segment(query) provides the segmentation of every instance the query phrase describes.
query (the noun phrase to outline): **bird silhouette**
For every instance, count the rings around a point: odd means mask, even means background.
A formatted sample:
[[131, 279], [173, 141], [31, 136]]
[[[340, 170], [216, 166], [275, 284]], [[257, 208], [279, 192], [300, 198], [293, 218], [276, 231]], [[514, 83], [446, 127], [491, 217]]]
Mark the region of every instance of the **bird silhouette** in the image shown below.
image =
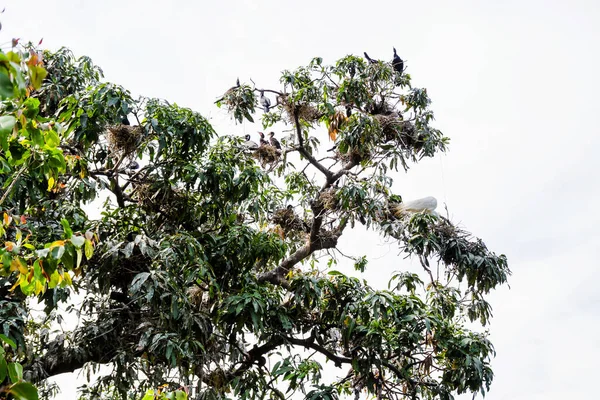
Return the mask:
[[393, 48], [394, 54], [392, 64], [393, 68], [399, 73], [402, 74], [404, 67], [404, 63], [402, 59], [398, 56], [395, 48]]
[[281, 145], [277, 139], [274, 136], [275, 133], [274, 132], [270, 132], [269, 134], [270, 138], [270, 144], [276, 148], [277, 149], [281, 149]]
[[251, 140], [251, 135], [247, 134], [245, 136], [245, 142], [242, 144], [246, 147], [251, 150], [255, 150], [259, 147], [257, 143]]
[[130, 121], [128, 120], [127, 116], [124, 116], [121, 121], [121, 124], [124, 125], [128, 125], [128, 126], [130, 125]]
[[364, 55], [366, 59], [367, 59], [370, 64], [374, 64], [377, 63], [377, 60], [371, 59], [365, 51], [364, 54]]
[[239, 76], [236, 80], [236, 87], [240, 88], [238, 87], [240, 87], [240, 83]]
[[264, 91], [261, 90], [260, 93], [260, 102], [263, 108], [265, 113], [268, 113], [271, 105], [271, 103], [270, 99], [265, 96], [264, 95]]
[[265, 138], [265, 136], [263, 132], [258, 132], [260, 137], [259, 144], [260, 142], [260, 146], [267, 145], [269, 144]]

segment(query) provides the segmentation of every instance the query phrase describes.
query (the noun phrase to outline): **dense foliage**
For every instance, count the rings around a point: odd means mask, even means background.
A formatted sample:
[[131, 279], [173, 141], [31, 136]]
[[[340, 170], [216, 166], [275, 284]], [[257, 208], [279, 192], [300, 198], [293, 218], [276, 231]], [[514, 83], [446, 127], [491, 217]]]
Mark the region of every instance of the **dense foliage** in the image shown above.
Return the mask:
[[[485, 299], [490, 290], [506, 282], [509, 272], [505, 257], [489, 252], [484, 243], [430, 210], [410, 211], [404, 208], [401, 195], [392, 191], [392, 176], [424, 158], [446, 150], [448, 139], [430, 124], [434, 120], [426, 90], [412, 87], [409, 73], [395, 71], [390, 63], [348, 56], [329, 66], [317, 57], [307, 66], [282, 73], [280, 88], [262, 88], [240, 83], [225, 92], [218, 102], [239, 122], [261, 116], [263, 129], [289, 130], [280, 149], [268, 144], [250, 148], [242, 138], [218, 135], [207, 120], [198, 113], [163, 100], [132, 96], [124, 87], [102, 81], [102, 71], [87, 58], [76, 58], [68, 49], [43, 53], [31, 47], [0, 55], [2, 111], [0, 118], [1, 207], [3, 214], [0, 280], [0, 317], [4, 346], [0, 348], [0, 397], [36, 383], [45, 393], [44, 378], [80, 368], [98, 372], [98, 365], [110, 364], [98, 381], [82, 388], [82, 398], [195, 398], [286, 398], [298, 392], [313, 400], [368, 393], [379, 398], [452, 399], [454, 393], [488, 391], [493, 375], [489, 362], [495, 351], [486, 334], [466, 329], [467, 321], [488, 324], [491, 308]], [[400, 271], [389, 279], [388, 290], [375, 290], [366, 282], [335, 270], [337, 241], [358, 223], [398, 243], [399, 248], [421, 261], [423, 276]], [[56, 329], [65, 321], [61, 305], [78, 318], [72, 329]], [[340, 379], [325, 379], [324, 363], [341, 368]], [[43, 317], [32, 313], [26, 295], [43, 302]], [[369, 254], [353, 259], [358, 271], [368, 269]], [[271, 97], [270, 112], [261, 112], [259, 93]], [[87, 214], [81, 207], [93, 201], [98, 214]], [[84, 300], [75, 303], [74, 293]]]

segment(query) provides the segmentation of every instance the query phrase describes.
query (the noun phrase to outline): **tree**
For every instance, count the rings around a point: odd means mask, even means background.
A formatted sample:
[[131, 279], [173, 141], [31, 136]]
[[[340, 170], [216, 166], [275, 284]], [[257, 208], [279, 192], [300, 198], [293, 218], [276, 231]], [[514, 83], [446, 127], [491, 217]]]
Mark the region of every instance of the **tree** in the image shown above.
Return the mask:
[[[189, 109], [159, 99], [135, 98], [123, 87], [102, 81], [102, 71], [87, 58], [76, 58], [68, 49], [41, 53], [29, 46], [24, 56], [42, 58], [48, 77], [22, 94], [20, 103], [5, 96], [1, 120], [9, 116], [14, 123], [0, 128], [4, 223], [0, 296], [4, 334], [16, 349], [5, 345], [6, 359], [24, 366], [23, 378], [41, 385], [46, 377], [83, 368], [94, 371], [102, 363], [113, 368], [95, 384], [83, 387], [82, 398], [153, 398], [158, 387], [183, 397], [183, 390], [195, 398], [285, 398], [297, 391], [312, 399], [330, 399], [367, 392], [380, 398], [453, 398], [453, 393], [487, 392], [493, 377], [489, 362], [495, 351], [486, 334], [465, 328], [468, 321], [487, 325], [492, 311], [485, 296], [510, 275], [505, 256], [491, 253], [481, 241], [429, 209], [409, 210], [398, 193], [392, 192], [392, 175], [446, 148], [449, 140], [431, 125], [433, 118], [426, 90], [412, 87], [409, 73], [395, 71], [390, 63], [348, 56], [329, 66], [316, 57], [305, 67], [281, 73], [281, 87], [273, 89], [237, 83], [216, 103], [227, 108], [238, 122], [261, 116], [264, 130], [287, 126], [291, 132], [278, 149], [268, 144], [250, 149], [240, 137], [218, 135], [204, 117]], [[389, 278], [389, 290], [375, 290], [367, 282], [336, 271], [338, 239], [358, 223], [396, 242], [401, 250], [421, 261], [424, 276], [400, 271]], [[54, 329], [63, 320], [57, 306], [65, 303], [80, 318], [73, 330]], [[96, 220], [82, 211], [82, 204], [99, 200], [105, 193], [111, 193]], [[25, 294], [44, 303], [44, 318], [32, 318]], [[341, 369], [342, 378], [330, 382], [321, 377], [325, 363]], [[369, 256], [353, 255], [356, 270], [368, 269]], [[268, 113], [257, 110], [261, 93], [273, 100]], [[72, 302], [74, 291], [85, 298], [79, 305]]]

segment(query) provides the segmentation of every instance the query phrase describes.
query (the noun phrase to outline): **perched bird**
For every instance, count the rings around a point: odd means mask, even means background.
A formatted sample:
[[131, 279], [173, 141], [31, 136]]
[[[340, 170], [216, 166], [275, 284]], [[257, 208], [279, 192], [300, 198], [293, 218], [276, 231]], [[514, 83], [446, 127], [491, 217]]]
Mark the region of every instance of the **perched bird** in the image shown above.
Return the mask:
[[348, 69], [349, 74], [351, 79], [354, 77], [356, 72], [355, 69], [354, 65], [350, 65]]
[[274, 132], [270, 132], [269, 134], [270, 138], [270, 144], [276, 148], [277, 149], [281, 149], [281, 145], [278, 140], [274, 137], [275, 133]]
[[237, 78], [236, 79], [236, 87], [238, 87], [239, 89], [240, 85], [239, 77]]
[[135, 170], [136, 170], [140, 167], [138, 163], [134, 160], [128, 164], [128, 169]]
[[434, 211], [437, 207], [437, 198], [430, 196], [423, 198], [414, 200], [403, 203], [400, 204], [398, 208], [402, 211], [406, 212], [410, 212], [414, 213], [423, 212], [429, 213], [437, 216], [438, 214]]
[[366, 59], [367, 59], [370, 64], [374, 64], [377, 63], [377, 60], [371, 59], [365, 51], [364, 54], [364, 55]]
[[270, 99], [265, 96], [264, 95], [264, 91], [261, 90], [260, 93], [260, 104], [261, 104], [263, 108], [265, 113], [268, 113], [271, 105], [271, 103]]
[[257, 143], [251, 140], [251, 135], [247, 134], [245, 136], [245, 142], [242, 144], [246, 147], [251, 150], [255, 150], [259, 147]]
[[393, 68], [399, 73], [402, 74], [404, 67], [404, 63], [402, 59], [398, 56], [395, 48], [393, 48], [394, 54], [392, 64]]
[[263, 132], [258, 132], [260, 137], [259, 144], [260, 142], [260, 146], [267, 145], [269, 144], [265, 138], [265, 136]]
[[130, 125], [130, 121], [128, 120], [127, 116], [124, 116], [121, 121], [121, 124], [124, 125], [128, 125], [128, 126]]

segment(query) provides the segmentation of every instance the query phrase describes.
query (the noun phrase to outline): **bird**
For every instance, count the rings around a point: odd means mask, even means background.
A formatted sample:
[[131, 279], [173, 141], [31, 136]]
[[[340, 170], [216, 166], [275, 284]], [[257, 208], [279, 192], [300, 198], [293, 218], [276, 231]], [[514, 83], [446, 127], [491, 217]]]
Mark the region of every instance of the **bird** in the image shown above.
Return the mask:
[[404, 63], [402, 59], [398, 56], [395, 48], [393, 48], [394, 54], [392, 64], [393, 68], [399, 73], [402, 74], [404, 67]]
[[367, 59], [370, 64], [374, 64], [377, 63], [377, 60], [371, 59], [365, 51], [364, 54], [364, 55], [366, 59]]
[[437, 207], [437, 198], [430, 196], [414, 200], [399, 204], [396, 211], [405, 212], [409, 212], [416, 213], [423, 212], [431, 214], [437, 216], [438, 214], [434, 211]]
[[274, 137], [275, 133], [274, 132], [270, 132], [269, 134], [270, 138], [270, 144], [276, 148], [277, 149], [281, 149], [281, 145], [278, 140]]
[[247, 134], [245, 136], [245, 142], [242, 144], [246, 147], [251, 150], [255, 150], [259, 147], [257, 143], [251, 140], [251, 135]]
[[130, 125], [130, 121], [128, 120], [127, 116], [124, 116], [121, 121], [122, 126], [123, 125], [127, 125], [128, 126]]
[[270, 99], [264, 96], [264, 91], [261, 90], [260, 93], [260, 102], [263, 108], [265, 113], [268, 113], [271, 105], [271, 103]]
[[128, 164], [128, 169], [135, 170], [136, 170], [140, 167], [138, 163], [134, 160]]
[[265, 138], [265, 136], [263, 132], [258, 132], [260, 137], [259, 144], [260, 142], [260, 146], [267, 145], [269, 144]]
[[236, 87], [239, 88], [240, 86], [240, 82], [239, 78], [240, 77], [236, 78]]

